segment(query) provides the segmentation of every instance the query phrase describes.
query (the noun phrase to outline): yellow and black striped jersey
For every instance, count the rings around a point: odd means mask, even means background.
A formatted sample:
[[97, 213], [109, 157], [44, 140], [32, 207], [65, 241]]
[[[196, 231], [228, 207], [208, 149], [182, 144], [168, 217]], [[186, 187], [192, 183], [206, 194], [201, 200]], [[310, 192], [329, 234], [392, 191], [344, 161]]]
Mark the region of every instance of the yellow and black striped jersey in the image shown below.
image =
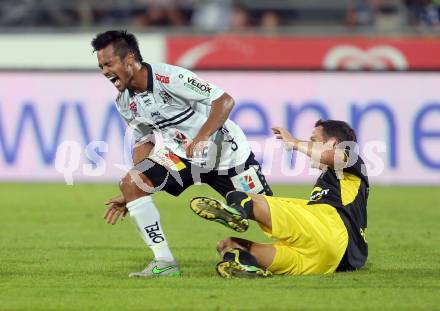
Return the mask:
[[349, 238], [347, 249], [341, 264], [345, 265], [350, 264], [344, 269], [359, 268], [364, 265], [368, 255], [368, 246], [366, 238], [367, 220], [367, 202], [369, 190], [369, 185], [368, 178], [364, 162], [356, 153], [348, 153], [350, 159], [356, 159], [353, 165], [347, 167], [339, 171], [329, 168], [320, 175], [312, 191], [308, 204], [328, 204], [332, 206], [337, 210], [347, 229]]

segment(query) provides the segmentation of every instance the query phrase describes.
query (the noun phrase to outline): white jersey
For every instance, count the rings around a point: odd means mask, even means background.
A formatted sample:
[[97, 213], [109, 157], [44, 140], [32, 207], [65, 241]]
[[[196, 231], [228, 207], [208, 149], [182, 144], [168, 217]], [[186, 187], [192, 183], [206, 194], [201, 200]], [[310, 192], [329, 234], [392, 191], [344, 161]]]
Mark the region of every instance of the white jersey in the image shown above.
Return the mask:
[[[141, 141], [156, 132], [160, 133], [163, 138], [164, 147], [180, 157], [187, 159], [185, 147], [197, 134], [209, 115], [212, 102], [220, 97], [225, 92], [214, 85], [200, 79], [192, 72], [183, 68], [166, 64], [144, 64], [148, 71], [148, 83], [147, 90], [142, 93], [136, 93], [127, 89], [119, 94], [116, 101], [117, 108], [121, 115], [134, 130], [136, 140]], [[204, 155], [210, 167], [217, 170], [229, 169], [244, 163], [250, 154], [250, 147], [242, 130], [232, 121], [228, 119], [220, 129], [209, 138], [210, 143], [208, 150]]]

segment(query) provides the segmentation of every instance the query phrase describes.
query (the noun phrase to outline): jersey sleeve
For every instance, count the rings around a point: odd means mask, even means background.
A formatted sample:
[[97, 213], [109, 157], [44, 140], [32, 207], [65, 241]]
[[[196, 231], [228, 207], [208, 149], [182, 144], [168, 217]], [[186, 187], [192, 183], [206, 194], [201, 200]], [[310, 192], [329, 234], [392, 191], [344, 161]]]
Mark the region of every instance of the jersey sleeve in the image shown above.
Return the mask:
[[193, 72], [183, 68], [175, 66], [170, 66], [170, 80], [168, 84], [163, 84], [163, 86], [167, 92], [174, 96], [182, 98], [183, 100], [192, 104], [201, 104], [210, 106], [214, 100], [215, 100], [225, 93], [222, 89], [211, 83], [205, 81], [200, 78]]

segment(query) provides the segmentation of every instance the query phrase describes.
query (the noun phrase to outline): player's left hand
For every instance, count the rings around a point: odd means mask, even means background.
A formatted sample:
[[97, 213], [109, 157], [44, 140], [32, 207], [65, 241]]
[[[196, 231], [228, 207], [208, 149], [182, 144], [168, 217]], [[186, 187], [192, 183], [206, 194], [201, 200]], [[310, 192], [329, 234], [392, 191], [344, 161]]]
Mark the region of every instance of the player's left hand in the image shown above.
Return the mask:
[[203, 149], [207, 146], [209, 138], [208, 136], [201, 136], [197, 135], [186, 147], [186, 154], [188, 158], [192, 158], [196, 155], [200, 155], [203, 154]]
[[125, 198], [121, 195], [113, 198], [109, 200], [105, 203], [109, 207], [105, 210], [104, 217], [104, 218], [108, 224], [110, 224], [115, 225], [118, 220], [119, 219], [123, 220], [129, 210], [126, 207], [126, 202]]
[[297, 144], [298, 144], [299, 140], [292, 136], [289, 132], [289, 131], [281, 127], [273, 127], [272, 130], [275, 135], [276, 138], [283, 141], [285, 144], [286, 149], [294, 149]]

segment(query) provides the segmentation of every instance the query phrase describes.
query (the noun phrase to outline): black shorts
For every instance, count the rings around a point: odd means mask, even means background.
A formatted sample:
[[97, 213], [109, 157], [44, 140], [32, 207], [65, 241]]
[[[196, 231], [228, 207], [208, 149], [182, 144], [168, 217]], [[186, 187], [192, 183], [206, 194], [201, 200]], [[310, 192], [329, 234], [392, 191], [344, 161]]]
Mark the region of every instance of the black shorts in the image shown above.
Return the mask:
[[239, 190], [251, 193], [258, 193], [268, 195], [273, 194], [262, 173], [260, 164], [256, 160], [252, 152], [245, 163], [234, 168], [222, 171], [205, 169], [190, 162], [188, 160], [171, 153], [165, 155], [155, 156], [151, 156], [134, 167], [143, 173], [152, 183], [154, 187], [150, 192], [165, 191], [170, 194], [176, 196], [180, 195], [186, 188], [196, 183], [205, 183], [209, 185], [223, 196], [230, 191]]

